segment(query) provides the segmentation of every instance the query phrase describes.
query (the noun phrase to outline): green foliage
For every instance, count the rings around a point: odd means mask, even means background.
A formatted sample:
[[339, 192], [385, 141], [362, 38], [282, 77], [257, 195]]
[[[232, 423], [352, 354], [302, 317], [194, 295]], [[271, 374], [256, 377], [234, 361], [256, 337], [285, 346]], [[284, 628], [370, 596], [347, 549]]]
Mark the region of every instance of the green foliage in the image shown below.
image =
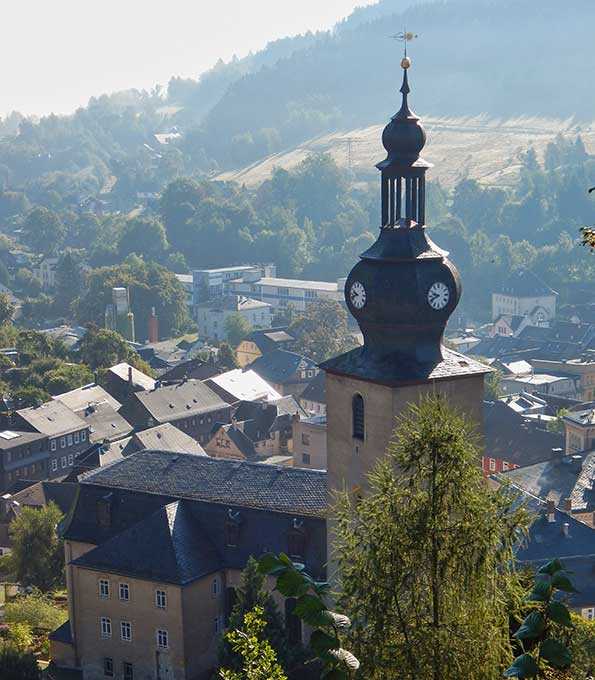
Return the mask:
[[230, 370], [238, 367], [237, 358], [234, 350], [230, 344], [226, 342], [222, 342], [219, 346], [216, 359], [216, 363], [217, 367], [223, 370]]
[[0, 646], [0, 677], [4, 680], [40, 680], [40, 673], [35, 656], [29, 652], [23, 652], [10, 643], [2, 643]]
[[82, 361], [92, 369], [101, 368], [107, 368], [127, 360], [133, 352], [128, 345], [122, 336], [116, 332], [108, 329], [92, 326], [79, 343], [79, 354]]
[[34, 640], [31, 626], [29, 624], [22, 622], [17, 622], [10, 626], [8, 639], [20, 652], [25, 652], [31, 649]]
[[[290, 652], [280, 613], [271, 595], [264, 587], [264, 577], [259, 571], [257, 561], [251, 555], [243, 571], [240, 584], [236, 591], [236, 601], [232, 610], [227, 627], [227, 631], [233, 631], [241, 627], [247, 614], [257, 608], [261, 611], [260, 617], [266, 626], [266, 630], [263, 638], [270, 645], [280, 662], [285, 666], [290, 662]], [[235, 651], [230, 639], [226, 635], [219, 646], [218, 665], [238, 672], [242, 666], [242, 656]]]
[[48, 401], [51, 396], [48, 392], [41, 388], [33, 386], [24, 386], [12, 390], [12, 396], [18, 408], [25, 408], [38, 406]]
[[566, 641], [569, 645], [573, 660], [572, 663], [572, 676], [573, 680], [591, 680], [595, 675], [595, 621], [589, 621], [575, 614], [571, 614], [571, 629]]
[[23, 507], [17, 517], [11, 522], [10, 526], [13, 542], [12, 562], [18, 581], [26, 586], [32, 586], [44, 592], [52, 590], [64, 584], [64, 561], [63, 544], [57, 533], [57, 525], [62, 517], [62, 513], [54, 503], [50, 502], [48, 506], [40, 508]]
[[472, 425], [450, 407], [443, 397], [429, 394], [400, 418], [386, 455], [378, 461], [369, 476], [369, 491], [360, 496], [346, 492], [336, 494], [334, 552], [339, 578], [339, 605], [354, 622], [350, 641], [362, 665], [362, 676], [369, 680], [413, 678], [495, 680], [511, 658], [508, 621], [510, 602], [518, 598], [518, 577], [510, 568], [518, 535], [526, 534], [528, 515], [507, 489], [493, 490], [486, 488], [480, 467], [477, 436]]
[[233, 313], [226, 316], [224, 324], [224, 331], [228, 341], [232, 348], [236, 348], [249, 334], [253, 329], [249, 322], [239, 313]]
[[136, 253], [148, 261], [154, 260], [161, 261], [168, 248], [166, 233], [163, 224], [155, 218], [135, 217], [126, 222], [120, 236], [118, 247], [119, 254], [123, 259], [132, 253]]
[[5, 621], [11, 625], [18, 624], [25, 624], [34, 630], [38, 630], [51, 632], [56, 629], [67, 620], [68, 614], [66, 610], [56, 606], [49, 595], [41, 593], [35, 590], [30, 594], [20, 596], [5, 605]]
[[329, 591], [329, 584], [325, 582], [317, 582], [304, 571], [304, 565], [295, 563], [286, 555], [282, 553], [277, 556], [269, 553], [262, 556], [259, 561], [259, 568], [261, 572], [276, 578], [276, 590], [285, 597], [297, 599], [294, 614], [314, 629], [310, 639], [310, 649], [323, 666], [321, 678], [332, 678], [338, 680], [348, 680], [354, 677], [360, 666], [358, 659], [350, 652], [343, 647], [343, 635], [352, 625], [348, 617], [329, 610], [325, 601]]
[[52, 352], [53, 344], [51, 338], [47, 335], [38, 331], [23, 331], [18, 333], [15, 344], [21, 363], [28, 364], [34, 360], [48, 357]]
[[243, 620], [244, 624], [242, 629], [230, 631], [226, 634], [226, 638], [233, 651], [241, 657], [241, 670], [237, 671], [231, 670], [221, 670], [219, 676], [224, 680], [288, 680], [277, 660], [275, 652], [266, 639], [260, 639], [267, 624], [262, 617], [264, 612], [262, 608], [255, 606], [252, 611], [246, 613]]
[[11, 302], [8, 296], [4, 293], [0, 293], [0, 325], [7, 325], [11, 323], [15, 310], [15, 308]]
[[320, 362], [337, 355], [356, 346], [354, 340], [349, 334], [347, 322], [347, 313], [342, 306], [331, 300], [320, 300], [315, 304], [309, 304], [304, 313], [296, 318], [289, 328], [289, 333], [295, 340], [292, 347], [295, 351], [306, 355]]
[[569, 645], [554, 637], [565, 628], [572, 627], [570, 612], [565, 602], [554, 600], [556, 591], [577, 592], [559, 559], [554, 559], [538, 569], [532, 590], [524, 599], [533, 606], [513, 636], [523, 652], [513, 660], [513, 664], [503, 673], [506, 678], [547, 678], [546, 669], [566, 669], [571, 665], [573, 658]]
[[497, 401], [502, 395], [502, 383], [503, 375], [501, 369], [496, 369], [487, 375], [484, 381], [484, 396], [487, 401]]
[[548, 421], [547, 426], [548, 431], [562, 434], [565, 432], [565, 428], [564, 424], [563, 417], [569, 413], [568, 409], [561, 409], [557, 412], [555, 420]]
[[27, 216], [23, 223], [23, 232], [28, 244], [31, 246], [34, 251], [50, 255], [54, 255], [58, 253], [63, 242], [65, 234], [65, 227], [57, 214], [48, 208], [39, 207], [32, 210]]
[[79, 263], [72, 251], [68, 250], [60, 259], [56, 268], [56, 290], [55, 301], [57, 309], [64, 314], [70, 314], [74, 302], [80, 293], [82, 282]]

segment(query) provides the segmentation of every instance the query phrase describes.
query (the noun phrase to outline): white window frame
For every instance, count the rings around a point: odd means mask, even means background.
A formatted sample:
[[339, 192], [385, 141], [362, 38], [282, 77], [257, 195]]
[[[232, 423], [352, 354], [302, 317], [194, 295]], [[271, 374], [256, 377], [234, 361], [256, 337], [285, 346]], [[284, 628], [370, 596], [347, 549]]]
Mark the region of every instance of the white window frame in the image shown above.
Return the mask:
[[87, 436], [86, 431], [84, 431], [84, 430], [80, 432], [80, 438], [82, 442], [85, 442], [87, 440]]
[[161, 649], [169, 649], [169, 637], [167, 629], [156, 629], [156, 639], [157, 647]]
[[50, 442], [50, 450], [52, 451], [56, 451], [57, 449], [57, 443], [56, 439], [51, 439]]
[[496, 470], [496, 462], [494, 458], [489, 458], [489, 468], [490, 472], [495, 472]]
[[100, 625], [101, 637], [106, 638], [112, 638], [112, 628], [111, 619], [108, 617], [103, 617], [103, 615], [100, 619]]
[[[132, 642], [133, 637], [132, 630], [132, 623], [129, 621], [120, 621], [120, 636], [122, 641], [127, 642]], [[125, 635], [125, 631], [128, 633]]]
[[51, 460], [51, 469], [54, 473], [55, 472], [58, 470], [58, 460], [54, 458], [54, 459]]
[[156, 589], [155, 594], [155, 602], [156, 608], [161, 609], [167, 609], [167, 594], [165, 590]]
[[68, 454], [68, 465], [71, 466], [73, 465], [74, 459], [74, 455], [75, 454], [72, 453]]
[[502, 465], [502, 470], [504, 471], [508, 471], [510, 469], [509, 464], [508, 462], [504, 461]]
[[67, 437], [67, 444], [69, 447], [73, 445], [73, 436], [72, 434], [68, 434]]
[[80, 442], [80, 434], [79, 432], [75, 432], [74, 435], [74, 443], [77, 444]]
[[61, 466], [62, 468], [66, 468], [67, 466], [67, 456], [62, 456], [61, 459]]
[[106, 599], [110, 597], [110, 581], [107, 579], [100, 579], [98, 584], [99, 590], [99, 597]]
[[128, 583], [122, 582], [119, 585], [119, 600], [126, 602], [130, 601], [130, 587]]
[[66, 446], [66, 437], [62, 436], [60, 439], [60, 446], [61, 448], [65, 448]]

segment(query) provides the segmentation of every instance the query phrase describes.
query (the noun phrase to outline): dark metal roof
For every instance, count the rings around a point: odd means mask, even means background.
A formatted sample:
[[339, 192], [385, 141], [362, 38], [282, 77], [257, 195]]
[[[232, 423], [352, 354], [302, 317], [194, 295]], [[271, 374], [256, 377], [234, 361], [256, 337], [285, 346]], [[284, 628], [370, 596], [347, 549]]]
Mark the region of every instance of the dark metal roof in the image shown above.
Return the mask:
[[91, 442], [101, 442], [105, 440], [113, 441], [126, 436], [133, 431], [133, 426], [108, 403], [95, 403], [76, 411], [76, 415], [80, 417], [89, 427], [89, 438]]
[[365, 347], [360, 347], [322, 363], [321, 368], [326, 371], [343, 375], [351, 375], [367, 380], [391, 386], [406, 383], [414, 384], [431, 380], [437, 380], [486, 374], [492, 371], [490, 367], [471, 358], [443, 347], [443, 360], [436, 364], [422, 364], [416, 363], [410, 358], [395, 354], [379, 359], [367, 353]]
[[272, 328], [254, 331], [247, 336], [246, 340], [255, 344], [262, 354], [275, 349], [281, 344], [286, 344], [294, 339], [287, 332], [287, 327], [276, 327]]
[[160, 451], [141, 451], [105, 467], [83, 474], [80, 478], [81, 483], [166, 495], [174, 498], [201, 500], [303, 515], [326, 516], [326, 472], [284, 467], [264, 466], [257, 463], [241, 462]]
[[271, 383], [278, 384], [282, 384], [286, 382], [296, 382], [305, 380], [298, 373], [305, 370], [313, 370], [317, 368], [316, 363], [311, 359], [303, 355], [281, 349], [276, 349], [265, 354], [258, 358], [247, 367], [254, 371], [265, 380]]
[[228, 408], [228, 404], [221, 399], [216, 393], [205, 384], [196, 380], [190, 380], [186, 382], [167, 386], [162, 386], [150, 391], [136, 392], [132, 397], [140, 402], [157, 423], [167, 422], [175, 418], [184, 417], [210, 412], [214, 410]]
[[299, 400], [305, 400], [319, 403], [326, 404], [326, 374], [321, 371], [310, 381], [301, 395]]
[[92, 569], [111, 572], [159, 582], [166, 582], [182, 585], [220, 569], [220, 559], [215, 548], [208, 537], [201, 531], [199, 523], [191, 505], [183, 501], [177, 501], [161, 508], [143, 520], [120, 533], [73, 561], [73, 565]]

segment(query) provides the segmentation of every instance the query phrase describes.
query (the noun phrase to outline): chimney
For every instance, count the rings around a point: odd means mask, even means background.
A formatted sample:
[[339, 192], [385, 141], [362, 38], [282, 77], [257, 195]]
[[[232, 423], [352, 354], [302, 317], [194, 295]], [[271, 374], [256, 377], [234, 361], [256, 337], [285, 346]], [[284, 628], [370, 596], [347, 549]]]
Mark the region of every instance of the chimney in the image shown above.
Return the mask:
[[237, 428], [237, 420], [234, 416], [231, 420], [231, 426], [233, 430], [236, 430]]
[[557, 462], [561, 462], [563, 457], [563, 449], [558, 447], [554, 448], [552, 448], [552, 460]]
[[155, 311], [155, 307], [151, 307], [151, 314], [148, 321], [148, 334], [150, 343], [154, 343], [158, 342], [158, 320]]
[[567, 522], [563, 523], [563, 533], [565, 537], [568, 537], [569, 533], [569, 524], [570, 523]]
[[568, 497], [564, 499], [564, 512], [569, 513], [573, 512], [572, 511], [572, 499]]
[[547, 511], [546, 509], [548, 523], [552, 523], [555, 522], [555, 501], [552, 499], [547, 499]]
[[129, 394], [132, 394], [133, 390], [133, 371], [132, 366], [128, 366], [128, 388]]

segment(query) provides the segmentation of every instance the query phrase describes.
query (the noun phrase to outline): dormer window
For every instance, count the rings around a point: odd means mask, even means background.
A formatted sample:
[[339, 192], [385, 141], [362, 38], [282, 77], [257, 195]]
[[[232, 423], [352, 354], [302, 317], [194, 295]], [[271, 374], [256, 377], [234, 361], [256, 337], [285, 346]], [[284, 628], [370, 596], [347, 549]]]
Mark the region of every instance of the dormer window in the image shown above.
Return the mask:
[[288, 534], [288, 553], [291, 558], [301, 559], [304, 557], [306, 544], [306, 533], [303, 526], [303, 522], [294, 518], [292, 527]]
[[98, 525], [102, 527], [110, 527], [112, 519], [111, 513], [112, 509], [112, 501], [113, 495], [110, 493], [97, 501], [96, 509], [97, 521]]
[[228, 515], [225, 522], [225, 541], [227, 547], [237, 547], [239, 543], [240, 524], [241, 522], [240, 517], [240, 513], [231, 509], [228, 510]]
[[352, 399], [352, 438], [364, 441], [365, 436], [365, 423], [364, 402], [363, 397], [359, 394], [355, 394]]

